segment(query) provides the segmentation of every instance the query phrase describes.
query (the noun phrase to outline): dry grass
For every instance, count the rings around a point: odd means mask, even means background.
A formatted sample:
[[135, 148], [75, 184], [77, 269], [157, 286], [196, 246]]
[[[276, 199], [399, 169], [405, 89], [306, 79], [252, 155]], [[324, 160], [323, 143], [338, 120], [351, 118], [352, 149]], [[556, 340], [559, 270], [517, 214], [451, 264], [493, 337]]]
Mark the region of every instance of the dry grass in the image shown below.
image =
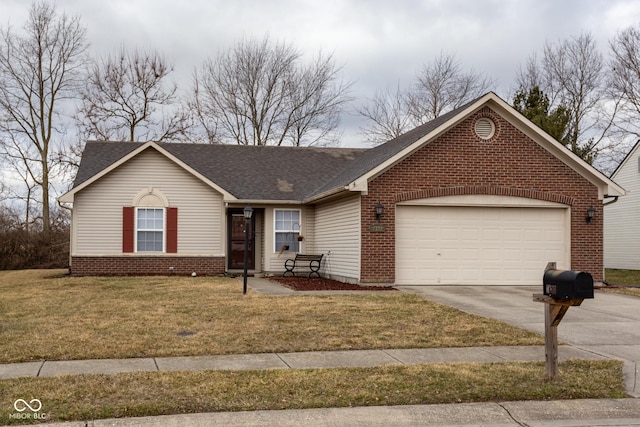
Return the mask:
[[[448, 403], [461, 402], [561, 399], [580, 398], [625, 398], [622, 380], [622, 363], [618, 361], [573, 361], [560, 364], [560, 380], [549, 382], [544, 379], [544, 363], [456, 364], [440, 364], [341, 369], [184, 372], [162, 373], [136, 373], [113, 375], [92, 375], [6, 380], [0, 381], [0, 395], [13, 399], [22, 396], [33, 396], [42, 402], [42, 410], [53, 420], [78, 420], [170, 414], [271, 409]], [[0, 405], [0, 422], [23, 422], [9, 418], [13, 408], [9, 405]]]
[[[640, 270], [631, 270], [609, 269], [605, 269], [605, 280], [613, 287], [604, 287], [601, 289], [611, 292], [640, 297]], [[636, 287], [630, 286], [626, 285], [633, 285]]]
[[[62, 271], [0, 271], [0, 363], [44, 360], [53, 360], [275, 352], [352, 349], [485, 346], [489, 345], [538, 345], [544, 342], [539, 335], [493, 320], [467, 314], [452, 308], [430, 302], [418, 296], [399, 292], [347, 295], [266, 296], [251, 291], [243, 297], [241, 281], [226, 278], [186, 277], [87, 277], [83, 278], [62, 276]], [[179, 332], [188, 332], [194, 335], [180, 336]]]
[[[0, 362], [42, 359], [72, 359], [299, 351], [318, 350], [496, 345], [542, 345], [542, 337], [499, 322], [470, 315], [426, 300], [416, 295], [394, 292], [341, 295], [266, 296], [251, 292], [243, 297], [240, 281], [220, 278], [77, 278], [61, 276], [61, 271], [0, 272]], [[0, 395], [10, 402], [23, 397], [39, 399], [51, 420], [85, 420], [117, 417], [241, 410], [417, 404], [503, 400], [625, 397], [620, 361], [572, 361], [560, 365], [560, 380], [551, 383], [544, 380], [544, 363], [465, 364], [441, 364], [342, 369], [130, 373], [114, 375], [90, 375], [0, 380]], [[12, 405], [0, 405], [0, 424], [30, 421], [11, 418]], [[179, 332], [191, 332], [195, 335], [180, 336]]]
[[611, 269], [605, 269], [605, 280], [611, 284], [616, 285], [640, 285], [640, 270], [633, 270]]

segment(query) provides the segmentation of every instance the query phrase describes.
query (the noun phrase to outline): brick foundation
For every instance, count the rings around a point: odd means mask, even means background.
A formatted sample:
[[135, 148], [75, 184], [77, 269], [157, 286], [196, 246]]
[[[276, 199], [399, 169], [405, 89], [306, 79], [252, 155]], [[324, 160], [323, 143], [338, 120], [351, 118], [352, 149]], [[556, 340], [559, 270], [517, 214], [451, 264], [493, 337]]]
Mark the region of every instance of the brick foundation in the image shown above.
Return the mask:
[[[596, 282], [603, 280], [603, 216], [602, 201], [598, 199], [598, 189], [568, 166], [563, 163], [489, 108], [485, 107], [427, 145], [371, 181], [368, 186], [368, 195], [361, 198], [362, 249], [361, 282], [391, 283], [395, 282], [395, 206], [398, 202], [444, 196], [473, 194], [523, 197], [560, 203], [571, 207], [571, 268], [590, 272]], [[496, 135], [489, 141], [479, 139], [474, 132], [475, 121], [482, 116], [489, 116], [496, 123]], [[387, 230], [383, 233], [371, 233], [370, 226], [375, 222], [373, 211], [379, 201], [386, 207], [381, 222]], [[587, 210], [591, 205], [596, 209], [593, 221], [587, 224], [585, 218]]]
[[[71, 274], [75, 276], [120, 276], [125, 275], [129, 276], [142, 275], [191, 275], [193, 271], [200, 276], [225, 274], [225, 257], [196, 257], [172, 256], [73, 256], [71, 263]], [[169, 270], [173, 266], [173, 273]]]

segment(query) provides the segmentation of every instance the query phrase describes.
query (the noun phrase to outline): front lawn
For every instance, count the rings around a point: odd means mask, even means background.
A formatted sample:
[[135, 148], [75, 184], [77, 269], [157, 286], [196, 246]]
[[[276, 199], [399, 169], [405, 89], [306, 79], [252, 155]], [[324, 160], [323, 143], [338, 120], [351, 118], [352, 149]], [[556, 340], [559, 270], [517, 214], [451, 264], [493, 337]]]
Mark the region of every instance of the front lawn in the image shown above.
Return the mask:
[[[270, 296], [250, 292], [243, 296], [241, 281], [226, 278], [184, 277], [75, 278], [62, 276], [63, 271], [16, 271], [0, 273], [0, 363], [47, 359], [112, 358], [321, 350], [504, 345], [543, 345], [543, 337], [497, 321], [470, 315], [412, 294], [393, 291], [344, 295], [310, 295]], [[12, 402], [20, 398], [39, 399], [49, 420], [87, 420], [108, 418], [203, 412], [372, 405], [393, 405], [514, 400], [625, 397], [621, 361], [571, 361], [560, 364], [560, 379], [546, 382], [544, 362], [426, 364], [366, 368], [241, 371], [151, 372], [0, 380], [0, 394], [8, 404], [0, 405], [0, 423], [17, 424], [35, 421], [16, 417]]]
[[372, 294], [268, 296], [251, 291], [243, 297], [241, 282], [235, 279], [212, 277], [66, 277], [59, 271], [0, 271], [0, 363], [40, 360], [52, 360], [230, 354], [358, 349], [484, 346], [497, 345], [543, 345], [542, 336], [497, 321], [468, 314], [449, 307], [431, 302], [417, 295], [391, 291]]

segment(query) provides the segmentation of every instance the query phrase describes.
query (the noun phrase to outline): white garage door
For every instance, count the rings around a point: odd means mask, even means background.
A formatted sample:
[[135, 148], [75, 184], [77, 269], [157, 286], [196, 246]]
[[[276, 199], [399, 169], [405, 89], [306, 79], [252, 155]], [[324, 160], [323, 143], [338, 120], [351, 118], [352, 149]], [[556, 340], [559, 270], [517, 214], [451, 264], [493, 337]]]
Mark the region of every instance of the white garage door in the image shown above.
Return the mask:
[[420, 206], [397, 206], [396, 247], [396, 284], [541, 285], [542, 276], [547, 262], [554, 261], [558, 263], [558, 268], [569, 268], [570, 263], [569, 238], [569, 227], [567, 223], [567, 209], [551, 208]]

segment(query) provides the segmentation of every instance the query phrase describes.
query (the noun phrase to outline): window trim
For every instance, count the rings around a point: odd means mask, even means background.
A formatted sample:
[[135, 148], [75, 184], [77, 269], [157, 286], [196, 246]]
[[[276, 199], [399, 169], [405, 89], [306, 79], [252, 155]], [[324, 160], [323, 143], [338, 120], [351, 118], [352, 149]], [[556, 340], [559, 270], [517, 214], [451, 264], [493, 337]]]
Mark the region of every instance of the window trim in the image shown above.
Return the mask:
[[[302, 209], [296, 209], [274, 208], [273, 213], [273, 245], [275, 253], [281, 252], [281, 248], [277, 247], [277, 234], [281, 234], [292, 233], [294, 236], [294, 242], [297, 246], [295, 251], [293, 250], [284, 251], [282, 252], [296, 253], [300, 253], [301, 249], [301, 242], [297, 240], [296, 235], [302, 235]], [[293, 228], [288, 230], [277, 230], [276, 224], [277, 220], [277, 212], [298, 212], [298, 222], [292, 224], [292, 228], [295, 224], [299, 225], [297, 230]]]
[[[166, 253], [167, 239], [167, 209], [164, 207], [156, 207], [142, 206], [140, 207], [135, 207], [134, 224], [134, 253], [152, 254], [155, 253]], [[156, 232], [161, 231], [156, 229], [138, 229], [138, 213], [140, 209], [151, 210], [162, 210], [162, 219], [163, 223], [162, 230], [162, 251], [147, 251], [139, 250], [138, 243], [138, 231], [152, 231]]]

